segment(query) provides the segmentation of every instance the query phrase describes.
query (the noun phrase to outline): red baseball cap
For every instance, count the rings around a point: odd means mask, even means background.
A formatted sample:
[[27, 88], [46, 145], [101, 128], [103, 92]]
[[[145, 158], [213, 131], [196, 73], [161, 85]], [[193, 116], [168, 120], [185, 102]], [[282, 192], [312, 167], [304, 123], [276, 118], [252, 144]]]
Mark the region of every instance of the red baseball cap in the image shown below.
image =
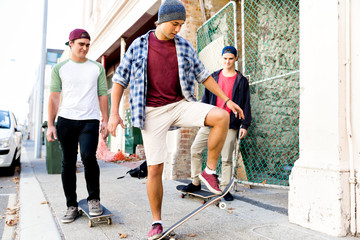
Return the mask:
[[69, 36], [69, 40], [67, 43], [66, 41], [65, 45], [69, 45], [69, 41], [71, 41], [82, 38], [85, 38], [91, 40], [90, 37], [90, 36], [86, 30], [82, 29], [75, 29], [71, 32], [70, 32]]

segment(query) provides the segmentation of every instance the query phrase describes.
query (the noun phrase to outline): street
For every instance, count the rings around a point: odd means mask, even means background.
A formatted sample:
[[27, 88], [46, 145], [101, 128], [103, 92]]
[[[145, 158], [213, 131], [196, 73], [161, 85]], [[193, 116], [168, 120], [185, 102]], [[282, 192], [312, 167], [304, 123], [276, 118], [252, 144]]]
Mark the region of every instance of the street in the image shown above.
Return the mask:
[[20, 168], [17, 166], [14, 176], [5, 176], [0, 170], [0, 235], [0, 239], [15, 239], [15, 233], [18, 221], [18, 202], [17, 202], [19, 190], [19, 186]]
[[[24, 141], [22, 152], [21, 175], [18, 169], [14, 176], [0, 176], [0, 206], [1, 216], [0, 239], [12, 240], [43, 239], [119, 239], [120, 234], [125, 234], [128, 239], [145, 239], [147, 227], [151, 220], [146, 192], [146, 179], [139, 179], [128, 176], [120, 180], [116, 177], [123, 176], [135, 162], [114, 163], [98, 161], [101, 169], [102, 203], [114, 213], [112, 225], [103, 224], [90, 229], [87, 223], [89, 218], [82, 216], [70, 224], [61, 224], [60, 219], [63, 215], [65, 207], [64, 197], [61, 188], [61, 179], [59, 174], [48, 174], [46, 169], [45, 158], [34, 159], [34, 141]], [[339, 239], [334, 237], [289, 223], [287, 215], [287, 190], [256, 187], [250, 189], [239, 185], [233, 193], [235, 200], [227, 203], [227, 210], [222, 210], [216, 207], [209, 207], [177, 229], [177, 239], [255, 239], [311, 239], [315, 240], [326, 239]], [[164, 208], [164, 218], [166, 228], [193, 209], [199, 207], [200, 201], [193, 198], [182, 199], [176, 189], [176, 184], [188, 182], [187, 178], [179, 181], [169, 180], [164, 180], [165, 195]], [[77, 173], [79, 199], [87, 196], [83, 168], [80, 167]], [[22, 206], [20, 220], [18, 220], [18, 206]], [[214, 219], [222, 219], [216, 222], [219, 228], [214, 227]], [[355, 239], [350, 236], [341, 239]], [[14, 226], [9, 226], [12, 221]]]
[[[151, 221], [151, 217], [146, 190], [146, 179], [133, 178], [128, 175], [120, 180], [116, 178], [125, 175], [128, 170], [134, 167], [135, 162], [112, 163], [99, 160], [99, 164], [101, 171], [101, 203], [114, 214], [111, 225], [101, 224], [88, 228], [88, 218], [84, 216], [78, 218], [70, 224], [62, 224], [60, 220], [66, 209], [64, 194], [61, 188], [61, 178], [59, 174], [48, 174], [45, 162], [45, 157], [34, 159], [34, 141], [25, 141], [23, 150], [19, 200], [21, 208], [20, 220], [18, 226], [17, 235], [21, 240], [46, 239], [64, 239], [68, 240], [77, 239], [119, 239], [119, 235], [126, 235], [128, 239], [140, 240], [145, 239]], [[209, 207], [185, 223], [176, 230], [177, 239], [200, 240], [227, 239], [252, 240], [269, 239], [273, 240], [288, 239], [295, 239], [330, 240], [339, 238], [330, 236], [289, 223], [287, 215], [287, 199], [288, 191], [284, 189], [275, 189], [256, 187], [250, 189], [238, 184], [237, 191], [232, 190], [235, 200], [227, 203], [227, 209], [223, 210], [213, 206]], [[194, 198], [188, 198], [182, 199], [175, 187], [179, 184], [188, 183], [188, 179], [180, 180], [164, 180], [164, 212], [164, 227], [167, 228], [187, 214], [201, 205], [201, 200]], [[79, 167], [77, 173], [77, 191], [79, 200], [87, 197], [87, 193], [83, 167]]]

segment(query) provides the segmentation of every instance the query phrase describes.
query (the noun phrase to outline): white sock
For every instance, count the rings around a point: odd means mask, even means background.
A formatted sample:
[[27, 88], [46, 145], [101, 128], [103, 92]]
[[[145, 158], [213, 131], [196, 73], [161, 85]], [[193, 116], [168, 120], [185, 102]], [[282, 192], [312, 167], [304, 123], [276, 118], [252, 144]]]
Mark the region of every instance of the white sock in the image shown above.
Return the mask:
[[155, 221], [151, 224], [153, 225], [157, 223], [163, 225], [163, 224], [162, 220], [157, 220], [159, 221]]
[[207, 174], [216, 174], [216, 170], [212, 170], [207, 167], [206, 166], [205, 171]]

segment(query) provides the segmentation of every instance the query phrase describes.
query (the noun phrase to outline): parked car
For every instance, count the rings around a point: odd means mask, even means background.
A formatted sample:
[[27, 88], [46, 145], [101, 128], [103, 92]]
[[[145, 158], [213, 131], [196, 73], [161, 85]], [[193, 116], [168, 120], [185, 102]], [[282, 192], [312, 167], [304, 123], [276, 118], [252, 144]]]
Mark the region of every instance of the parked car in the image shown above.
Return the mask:
[[17, 128], [17, 123], [14, 114], [10, 111], [0, 110], [0, 169], [3, 173], [4, 171], [6, 175], [14, 175], [15, 166], [20, 165], [21, 152], [22, 142], [22, 133]]

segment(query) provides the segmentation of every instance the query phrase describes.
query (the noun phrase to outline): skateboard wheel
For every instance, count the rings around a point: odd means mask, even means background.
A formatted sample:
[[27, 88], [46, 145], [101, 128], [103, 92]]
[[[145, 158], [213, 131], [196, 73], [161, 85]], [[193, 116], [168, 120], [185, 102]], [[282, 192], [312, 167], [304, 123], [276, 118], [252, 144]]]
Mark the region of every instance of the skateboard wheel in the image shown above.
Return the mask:
[[88, 226], [91, 228], [92, 227], [94, 227], [94, 225], [93, 221], [89, 220], [88, 222]]
[[226, 203], [222, 202], [220, 203], [219, 204], [219, 208], [221, 209], [225, 209], [226, 207]]
[[206, 200], [204, 200], [203, 199], [202, 204], [205, 204], [206, 202]]
[[169, 240], [176, 240], [175, 236], [177, 235], [173, 232], [172, 231], [169, 235]]
[[181, 194], [181, 198], [185, 198], [185, 194]]
[[107, 224], [110, 225], [112, 224], [112, 219], [110, 218], [107, 219]]

